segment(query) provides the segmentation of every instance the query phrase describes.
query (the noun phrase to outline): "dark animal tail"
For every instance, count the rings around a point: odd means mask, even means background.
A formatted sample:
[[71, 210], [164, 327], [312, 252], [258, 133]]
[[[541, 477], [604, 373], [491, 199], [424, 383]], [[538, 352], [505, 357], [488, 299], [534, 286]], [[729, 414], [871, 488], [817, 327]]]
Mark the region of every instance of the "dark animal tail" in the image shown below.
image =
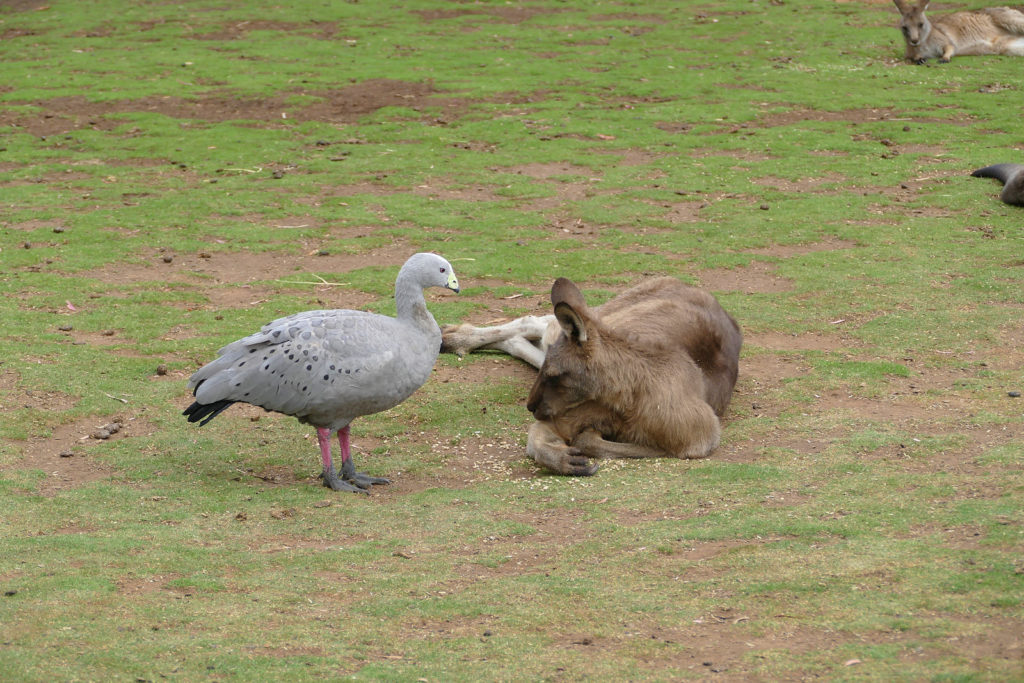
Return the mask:
[[970, 174], [974, 177], [981, 177], [994, 178], [1000, 180], [1004, 185], [1017, 172], [1021, 170], [1021, 166], [1017, 164], [1005, 163], [988, 166], [974, 171]]
[[201, 404], [198, 402], [194, 402], [187, 408], [182, 413], [190, 423], [199, 422], [199, 426], [203, 426], [235, 402], [230, 400], [223, 400], [208, 404]]

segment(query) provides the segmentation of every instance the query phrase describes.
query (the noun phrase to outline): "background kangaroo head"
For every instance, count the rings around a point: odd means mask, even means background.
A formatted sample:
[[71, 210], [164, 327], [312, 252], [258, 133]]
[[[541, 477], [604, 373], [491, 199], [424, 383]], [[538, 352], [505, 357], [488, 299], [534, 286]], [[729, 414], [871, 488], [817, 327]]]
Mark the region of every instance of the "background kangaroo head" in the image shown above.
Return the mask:
[[894, 3], [901, 14], [900, 28], [907, 44], [911, 46], [917, 46], [926, 40], [931, 31], [931, 25], [924, 13], [929, 4], [928, 0], [923, 0], [916, 6], [908, 3], [904, 0], [894, 0]]

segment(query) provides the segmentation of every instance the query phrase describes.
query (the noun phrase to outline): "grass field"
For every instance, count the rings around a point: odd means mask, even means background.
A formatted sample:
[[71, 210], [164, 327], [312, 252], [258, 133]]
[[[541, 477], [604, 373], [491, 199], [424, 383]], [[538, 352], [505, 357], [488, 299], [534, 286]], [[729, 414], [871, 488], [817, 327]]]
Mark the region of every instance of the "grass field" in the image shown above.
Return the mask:
[[[724, 680], [1021, 680], [1024, 663], [1024, 211], [999, 202], [997, 182], [969, 177], [975, 167], [1024, 160], [1020, 58], [968, 57], [922, 67], [905, 64], [895, 8], [885, 1], [581, 2], [577, 0], [240, 3], [19, 0], [0, 3], [0, 663], [4, 680]], [[718, 450], [708, 460], [608, 462], [590, 479], [550, 476], [524, 457], [532, 369], [496, 353], [440, 357], [432, 380], [402, 406], [352, 424], [359, 467], [394, 481], [366, 498], [321, 488], [314, 432], [293, 419], [238, 405], [201, 430], [183, 420], [187, 377], [225, 344], [284, 314], [321, 306], [393, 312], [393, 277], [408, 255], [428, 249], [453, 261], [463, 293], [428, 292], [428, 305], [441, 324], [547, 313], [550, 281], [568, 275], [598, 304], [648, 275], [670, 275], [711, 290], [745, 330], [739, 380]]]

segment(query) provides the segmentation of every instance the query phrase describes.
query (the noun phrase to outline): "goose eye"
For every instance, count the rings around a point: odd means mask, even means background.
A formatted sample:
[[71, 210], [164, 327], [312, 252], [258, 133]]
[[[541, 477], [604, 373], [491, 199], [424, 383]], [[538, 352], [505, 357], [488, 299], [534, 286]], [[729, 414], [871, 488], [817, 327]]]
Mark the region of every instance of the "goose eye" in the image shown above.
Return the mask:
[[441, 273], [445, 273], [446, 272], [446, 268], [442, 267], [441, 266], [440, 271]]

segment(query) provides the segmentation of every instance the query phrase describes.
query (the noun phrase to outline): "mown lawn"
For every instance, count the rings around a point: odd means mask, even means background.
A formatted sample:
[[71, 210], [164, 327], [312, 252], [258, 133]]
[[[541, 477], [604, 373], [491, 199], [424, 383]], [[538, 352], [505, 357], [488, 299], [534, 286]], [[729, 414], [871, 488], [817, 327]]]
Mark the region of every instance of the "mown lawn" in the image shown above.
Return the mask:
[[[456, 2], [132, 3], [21, 0], [0, 5], [0, 533], [0, 668], [10, 680], [623, 680], [748, 679], [1017, 680], [1022, 676], [1024, 440], [1024, 212], [999, 202], [996, 182], [969, 177], [973, 168], [1022, 159], [1019, 58], [968, 57], [921, 68], [904, 63], [896, 10], [887, 2]], [[393, 312], [393, 278], [403, 260], [424, 249], [450, 258], [464, 288], [459, 296], [430, 293], [429, 306], [441, 324], [545, 313], [551, 280], [571, 276], [596, 304], [644, 277], [668, 274], [712, 290], [746, 333], [739, 382], [719, 449], [706, 461], [608, 462], [590, 479], [549, 476], [524, 457], [530, 368], [492, 353], [439, 359], [432, 381], [402, 406], [353, 423], [359, 467], [394, 481], [365, 498], [322, 489], [313, 431], [291, 419], [238, 405], [201, 430], [183, 420], [187, 377], [222, 345], [283, 314], [326, 306]], [[96, 430], [116, 421], [121, 429], [102, 440]]]

